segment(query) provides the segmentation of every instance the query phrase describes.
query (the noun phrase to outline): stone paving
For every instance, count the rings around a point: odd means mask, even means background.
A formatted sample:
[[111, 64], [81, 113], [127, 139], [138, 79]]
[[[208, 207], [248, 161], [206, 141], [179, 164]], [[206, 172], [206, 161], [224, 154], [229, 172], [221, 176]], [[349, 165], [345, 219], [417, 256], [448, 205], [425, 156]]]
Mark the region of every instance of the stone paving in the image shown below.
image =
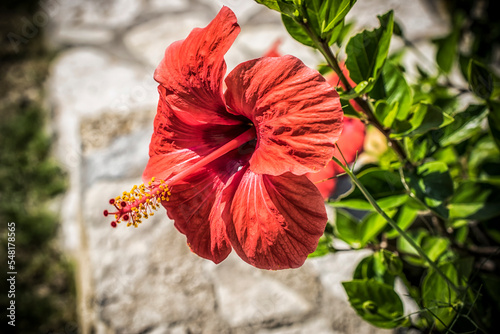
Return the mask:
[[[151, 79], [154, 69], [161, 59], [165, 48], [174, 41], [185, 38], [194, 27], [205, 26], [225, 3], [236, 12], [242, 31], [226, 57], [228, 71], [240, 62], [261, 56], [277, 39], [283, 40], [279, 51], [297, 56], [310, 66], [315, 66], [322, 58], [288, 37], [277, 14], [249, 0], [65, 0], [49, 0], [51, 18], [47, 36], [51, 45], [61, 50], [54, 62], [47, 88], [47, 101], [53, 112], [54, 128], [57, 135], [57, 154], [68, 173], [70, 186], [62, 204], [62, 239], [65, 249], [75, 257], [78, 267], [79, 313], [82, 333], [260, 333], [264, 334], [319, 333], [329, 334], [352, 333], [384, 333], [388, 331], [373, 328], [358, 318], [350, 307], [340, 282], [350, 279], [353, 269], [366, 252], [345, 252], [309, 260], [301, 269], [282, 271], [266, 271], [255, 269], [233, 255], [217, 266], [189, 252], [184, 236], [177, 232], [163, 210], [136, 229], [123, 226], [113, 229], [102, 215], [109, 199], [141, 182], [140, 177], [148, 159], [147, 153], [157, 101], [156, 83]], [[359, 0], [350, 16], [356, 17], [361, 24], [376, 25], [376, 17], [391, 8], [396, 8], [396, 17], [402, 18], [409, 35], [414, 41], [444, 30], [446, 26], [420, 1], [405, 1]]]

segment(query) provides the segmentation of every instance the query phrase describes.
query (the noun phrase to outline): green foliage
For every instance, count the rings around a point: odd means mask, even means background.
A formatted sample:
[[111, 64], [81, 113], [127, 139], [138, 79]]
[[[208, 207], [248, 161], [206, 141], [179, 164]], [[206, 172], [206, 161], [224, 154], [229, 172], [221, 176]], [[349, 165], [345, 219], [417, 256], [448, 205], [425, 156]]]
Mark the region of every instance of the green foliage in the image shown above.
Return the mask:
[[[494, 1], [486, 0], [479, 6], [472, 1], [463, 0], [446, 2], [451, 21], [449, 32], [434, 41], [436, 48], [434, 63], [429, 63], [396, 22], [392, 10], [379, 17], [380, 27], [370, 31], [362, 30], [344, 43], [346, 32], [352, 25], [345, 23], [345, 16], [355, 2], [347, 1], [306, 0], [282, 1], [259, 1], [282, 14], [284, 25], [295, 39], [317, 50], [326, 58], [320, 73], [335, 72], [346, 88], [339, 91], [345, 114], [361, 119], [383, 137], [387, 146], [370, 153], [370, 163], [353, 171], [334, 157], [353, 182], [352, 188], [326, 204], [335, 209], [334, 219], [312, 256], [321, 256], [337, 251], [333, 246], [334, 238], [341, 240], [351, 249], [369, 248], [374, 252], [360, 261], [354, 272], [352, 281], [343, 283], [351, 305], [360, 317], [378, 327], [391, 328], [410, 326], [425, 333], [443, 332], [456, 333], [494, 332], [499, 324], [500, 300], [498, 296], [500, 281], [500, 107], [500, 80], [492, 69], [499, 70], [494, 61], [493, 45], [499, 46], [500, 23], [492, 18]], [[408, 295], [417, 305], [418, 311], [412, 318], [405, 312], [399, 295], [394, 289], [397, 279], [404, 283]], [[405, 55], [412, 52], [427, 63], [415, 65], [414, 72], [405, 68]], [[357, 85], [348, 84], [336, 55], [348, 55], [345, 61], [350, 77]], [[389, 46], [393, 38], [401, 39], [403, 47], [389, 55]], [[449, 78], [448, 74], [460, 72], [463, 78]], [[410, 78], [407, 73], [417, 73]]]
[[471, 90], [479, 97], [487, 100], [491, 96], [493, 89], [493, 81], [491, 72], [482, 64], [475, 60], [471, 59], [469, 62], [468, 71], [468, 82], [469, 80]]
[[412, 104], [412, 93], [410, 88], [406, 81], [400, 68], [390, 61], [387, 61], [384, 65], [380, 76], [376, 82], [374, 87], [370, 95], [372, 98], [378, 100], [376, 106], [375, 115], [381, 124], [385, 127], [390, 128], [396, 119], [402, 121], [407, 119], [410, 108]]
[[282, 18], [284, 25], [291, 36], [301, 43], [308, 46], [315, 47], [316, 40], [323, 41], [330, 45], [336, 42], [341, 42], [349, 26], [345, 27], [344, 18], [357, 0], [310, 0], [308, 1], [294, 1], [294, 7], [283, 1], [256, 1], [264, 4], [270, 8], [282, 12]]
[[355, 280], [343, 283], [344, 288], [348, 296], [350, 304], [355, 310], [357, 314], [365, 320], [376, 326], [383, 328], [394, 328], [404, 325], [408, 322], [404, 315], [403, 305], [401, 299], [391, 286], [374, 280]]
[[393, 24], [394, 20], [392, 10], [384, 15], [378, 17], [380, 23], [380, 27], [371, 31], [364, 31], [352, 38], [349, 42], [346, 47], [347, 58], [346, 65], [350, 73], [351, 79], [358, 84], [355, 91], [359, 94], [369, 92], [378, 78], [381, 72], [389, 51], [389, 47], [393, 29]]

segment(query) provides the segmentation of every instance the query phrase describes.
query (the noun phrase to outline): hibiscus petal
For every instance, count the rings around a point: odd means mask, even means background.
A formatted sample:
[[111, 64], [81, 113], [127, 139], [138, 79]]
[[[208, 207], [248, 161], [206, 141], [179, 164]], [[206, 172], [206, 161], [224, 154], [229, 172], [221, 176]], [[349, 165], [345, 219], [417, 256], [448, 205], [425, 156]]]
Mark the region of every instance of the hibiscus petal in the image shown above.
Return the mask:
[[223, 214], [231, 244], [240, 257], [251, 265], [265, 269], [275, 269], [296, 268], [301, 266], [309, 254], [316, 249], [319, 237], [323, 234], [327, 219], [326, 212], [321, 195], [314, 185], [304, 176], [298, 176], [288, 173], [278, 176], [263, 175], [255, 173], [246, 167], [235, 174], [222, 195], [222, 201], [231, 204], [226, 206]]
[[307, 67], [298, 59], [292, 56], [262, 58], [242, 63], [231, 72], [226, 79], [227, 90], [225, 96], [229, 110], [237, 115], [242, 115], [251, 120], [256, 127], [258, 140], [257, 147], [250, 161], [250, 170], [260, 174], [280, 175], [286, 172], [291, 172], [297, 175], [318, 171], [326, 165], [333, 155], [335, 142], [341, 134], [343, 113], [338, 95], [318, 72]]
[[194, 121], [201, 123], [234, 124], [240, 121], [233, 120], [234, 116], [227, 112], [222, 94], [223, 77], [226, 71], [226, 65], [223, 57], [234, 41], [240, 30], [234, 13], [227, 7], [223, 7], [218, 14], [207, 27], [194, 29], [185, 40], [175, 42], [166, 49], [164, 58], [156, 69], [154, 77], [165, 89], [164, 99], [178, 115], [178, 117], [187, 122]]
[[223, 207], [220, 202], [221, 197], [220, 194], [225, 184], [214, 174], [208, 176], [201, 172], [188, 178], [189, 183], [185, 183], [173, 186], [171, 190], [172, 195], [169, 202], [162, 202], [162, 204], [167, 210], [169, 218], [173, 219], [175, 227], [182, 233], [186, 235], [188, 245], [193, 252], [204, 258], [211, 260], [216, 263], [219, 263], [227, 257], [231, 251], [231, 246], [225, 230], [225, 225], [221, 217], [221, 211]]

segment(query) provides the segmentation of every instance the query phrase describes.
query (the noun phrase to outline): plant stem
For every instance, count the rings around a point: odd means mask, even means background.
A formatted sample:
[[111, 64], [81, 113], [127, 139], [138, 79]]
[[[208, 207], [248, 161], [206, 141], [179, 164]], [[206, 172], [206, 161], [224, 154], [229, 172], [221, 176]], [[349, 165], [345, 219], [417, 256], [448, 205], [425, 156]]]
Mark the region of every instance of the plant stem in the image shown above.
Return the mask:
[[410, 244], [429, 265], [432, 269], [436, 271], [447, 283], [452, 289], [458, 293], [460, 292], [460, 290], [439, 268], [425, 253], [419, 245], [402, 229], [382, 210], [375, 200], [371, 195], [361, 183], [351, 170], [338, 159], [334, 156], [332, 158], [350, 177], [352, 181], [359, 189], [363, 194], [368, 201], [373, 207], [389, 224], [393, 228]]

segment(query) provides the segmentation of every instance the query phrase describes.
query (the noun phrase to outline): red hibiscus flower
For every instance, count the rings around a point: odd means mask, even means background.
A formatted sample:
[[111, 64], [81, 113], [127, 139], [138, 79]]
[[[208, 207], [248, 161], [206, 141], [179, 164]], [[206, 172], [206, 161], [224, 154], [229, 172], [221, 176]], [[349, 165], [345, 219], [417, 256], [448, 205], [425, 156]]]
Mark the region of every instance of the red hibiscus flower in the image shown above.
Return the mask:
[[122, 220], [136, 226], [141, 219], [161, 203], [179, 231], [185, 235], [192, 251], [219, 264], [234, 249], [243, 260], [259, 268], [272, 269], [296, 268], [302, 265], [308, 254], [315, 250], [319, 238], [323, 233], [327, 219], [322, 196], [305, 174], [324, 168], [334, 154], [334, 145], [341, 133], [343, 115], [338, 95], [319, 73], [306, 67], [299, 59], [289, 56], [275, 58], [265, 57], [245, 62], [236, 67], [225, 79], [227, 89], [223, 93], [223, 82], [226, 66], [223, 57], [240, 31], [233, 12], [225, 6], [207, 27], [193, 30], [188, 37], [169, 46], [154, 76], [159, 85], [159, 100], [150, 147], [150, 159], [142, 177], [150, 182], [110, 201], [116, 208], [114, 225]]

